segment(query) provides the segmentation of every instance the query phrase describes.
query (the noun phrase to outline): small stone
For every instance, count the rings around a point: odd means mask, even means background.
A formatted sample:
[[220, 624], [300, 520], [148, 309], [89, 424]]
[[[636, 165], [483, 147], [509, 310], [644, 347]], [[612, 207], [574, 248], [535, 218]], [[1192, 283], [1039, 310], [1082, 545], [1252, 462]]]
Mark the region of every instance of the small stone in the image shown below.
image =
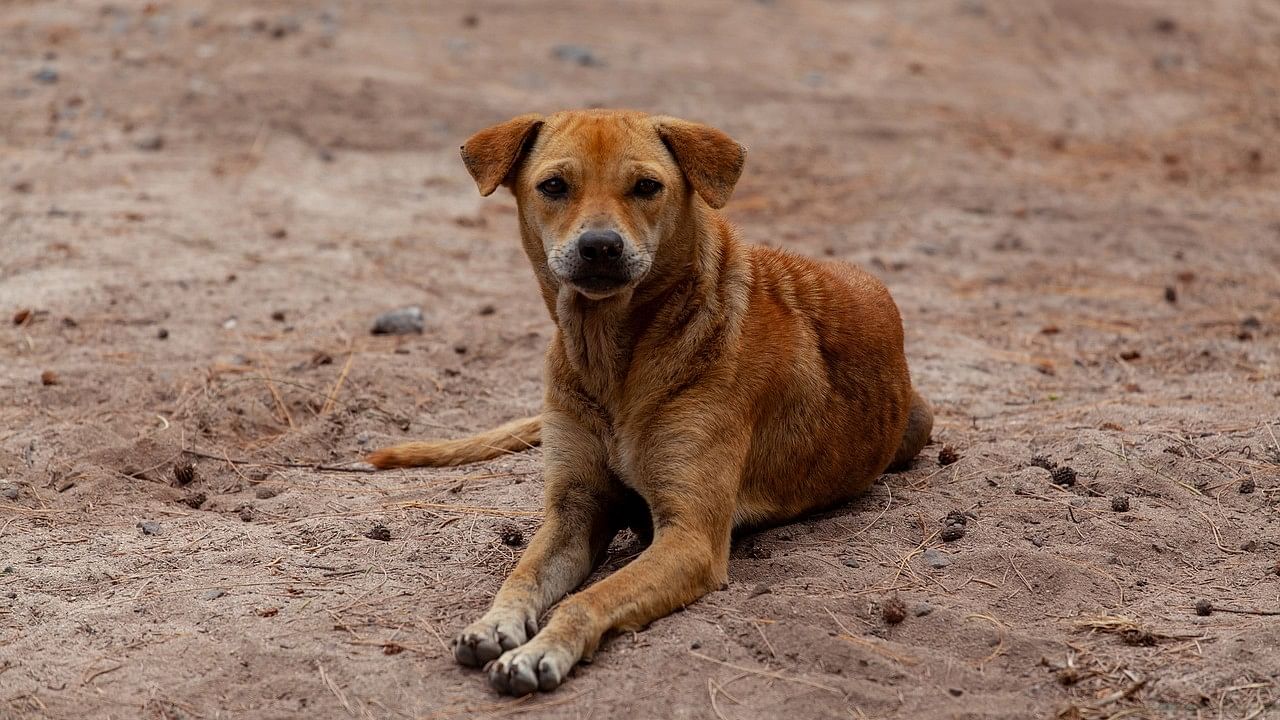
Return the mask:
[[589, 47], [573, 44], [562, 44], [554, 47], [552, 53], [555, 58], [562, 61], [576, 64], [585, 67], [601, 67], [605, 64]]
[[488, 316], [492, 315], [496, 313], [496, 307], [491, 304], [484, 304], [479, 310], [479, 315], [484, 316]]
[[41, 84], [54, 84], [59, 81], [60, 76], [57, 70], [49, 66], [44, 66], [32, 75], [32, 79]]
[[282, 488], [266, 485], [260, 485], [255, 491], [255, 497], [259, 499], [270, 499], [280, 494]]
[[157, 330], [156, 337], [161, 340], [169, 339], [168, 338], [170, 334], [168, 329], [162, 327]]
[[1055, 468], [1052, 472], [1052, 482], [1057, 485], [1065, 487], [1076, 485], [1077, 475], [1074, 469], [1066, 465]]
[[524, 535], [521, 529], [513, 523], [505, 523], [499, 529], [499, 536], [502, 543], [510, 547], [519, 547], [524, 545], [525, 541]]
[[888, 624], [900, 624], [906, 617], [906, 606], [896, 594], [885, 601], [881, 609], [881, 615], [883, 620]]
[[28, 308], [22, 308], [15, 312], [12, 318], [12, 323], [17, 326], [20, 326], [26, 323], [33, 315], [32, 311]]
[[51, 386], [59, 384], [59, 377], [57, 373], [51, 370], [46, 370], [41, 373], [40, 379], [43, 386]]
[[19, 490], [16, 486], [8, 485], [3, 488], [0, 492], [0, 496], [3, 496], [5, 499], [13, 501], [18, 499], [19, 495]]
[[1164, 298], [1166, 302], [1173, 304], [1177, 302], [1178, 298], [1178, 294], [1176, 288], [1172, 286], [1166, 286], [1164, 290]]
[[1239, 494], [1252, 494], [1256, 489], [1256, 484], [1252, 477], [1245, 477], [1240, 483], [1238, 488]]
[[216, 588], [205, 591], [202, 595], [202, 599], [209, 601], [218, 599], [226, 595], [226, 590]]
[[288, 234], [287, 228], [283, 227], [276, 227], [269, 232], [269, 236], [274, 239], [282, 239], [287, 238]]
[[199, 509], [207, 500], [207, 496], [204, 492], [199, 492], [182, 498], [179, 502], [193, 509]]
[[419, 334], [423, 333], [425, 325], [421, 307], [413, 306], [390, 311], [377, 317], [371, 332], [376, 335], [402, 335], [415, 333]]
[[161, 527], [160, 523], [153, 521], [144, 521], [138, 523], [137, 527], [141, 530], [142, 534], [147, 535], [158, 535], [161, 531]]
[[931, 568], [938, 569], [942, 569], [947, 567], [952, 563], [947, 555], [933, 548], [925, 550], [922, 554], [923, 559]]
[[948, 525], [944, 527], [940, 534], [941, 539], [946, 542], [950, 542], [958, 540], [965, 536], [966, 530], [965, 525]]
[[377, 523], [364, 533], [364, 537], [374, 540], [386, 542], [392, 540], [392, 533], [384, 524]]
[[147, 133], [138, 138], [133, 144], [137, 149], [150, 152], [158, 151], [164, 148], [165, 142], [164, 137], [157, 133]]
[[1035, 455], [1030, 460], [1030, 465], [1034, 467], [1038, 467], [1052, 472], [1057, 467], [1056, 463], [1046, 456], [1040, 455]]
[[949, 693], [954, 697], [959, 697], [964, 694], [964, 690], [960, 688], [953, 688], [955, 687], [947, 689]]
[[921, 617], [929, 615], [934, 611], [934, 607], [927, 603], [920, 603], [915, 607], [913, 612], [917, 617]]
[[1194, 609], [1196, 614], [1200, 616], [1207, 616], [1211, 615], [1214, 609], [1212, 603], [1206, 599], [1200, 599], [1195, 602]]
[[851, 558], [846, 558], [843, 562], [844, 565], [851, 568], [856, 568], [860, 567], [860, 562], [855, 558], [849, 557]]
[[254, 510], [252, 506], [248, 505], [243, 505], [237, 510], [238, 517], [244, 522], [251, 522], [254, 518]]
[[748, 598], [753, 598], [765, 594], [771, 594], [771, 587], [766, 584], [757, 584], [748, 595]]
[[946, 466], [957, 462], [961, 457], [959, 453], [950, 445], [945, 445], [940, 451], [938, 455], [938, 464], [941, 466]]
[[1115, 512], [1128, 512], [1131, 506], [1129, 497], [1124, 495], [1119, 495], [1111, 498], [1111, 509]]
[[694, 650], [698, 650], [702, 647], [702, 643], [697, 640], [693, 640], [690, 645], [690, 649]]
[[189, 462], [174, 465], [173, 472], [175, 480], [179, 486], [184, 486], [189, 484], [196, 479], [196, 470], [194, 465]]
[[272, 312], [271, 317], [272, 320], [278, 322], [284, 322], [286, 319], [286, 313], [282, 310], [277, 310]]

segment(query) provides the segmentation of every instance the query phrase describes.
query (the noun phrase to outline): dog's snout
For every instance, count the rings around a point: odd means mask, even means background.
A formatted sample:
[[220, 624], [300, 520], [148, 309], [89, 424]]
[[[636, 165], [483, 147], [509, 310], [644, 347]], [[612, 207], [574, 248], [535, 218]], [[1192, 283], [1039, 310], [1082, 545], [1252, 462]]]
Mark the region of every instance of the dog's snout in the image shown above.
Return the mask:
[[577, 244], [578, 252], [583, 261], [594, 264], [610, 264], [616, 262], [622, 257], [624, 246], [623, 238], [617, 232], [610, 230], [594, 230], [583, 233], [578, 239]]

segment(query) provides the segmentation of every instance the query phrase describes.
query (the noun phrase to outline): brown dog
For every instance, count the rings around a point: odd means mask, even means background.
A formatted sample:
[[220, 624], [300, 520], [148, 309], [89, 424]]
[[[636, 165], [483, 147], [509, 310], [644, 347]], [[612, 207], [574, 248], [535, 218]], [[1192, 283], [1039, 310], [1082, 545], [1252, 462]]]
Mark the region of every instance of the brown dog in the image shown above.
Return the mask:
[[[405, 444], [376, 452], [368, 460], [379, 467], [462, 464], [521, 450], [541, 440], [545, 447], [545, 520], [488, 612], [456, 638], [455, 659], [468, 666], [489, 665], [489, 680], [498, 691], [518, 695], [558, 687], [578, 660], [593, 653], [606, 632], [638, 629], [726, 583], [732, 530], [774, 524], [856, 497], [892, 464], [906, 464], [929, 441], [932, 412], [910, 385], [899, 312], [883, 284], [854, 265], [812, 260], [742, 242], [720, 214], [742, 170], [745, 150], [726, 134], [701, 124], [632, 112], [590, 111], [522, 116], [475, 134], [461, 153], [483, 196], [506, 184], [517, 197], [522, 240], [557, 331], [547, 353], [544, 412], [465, 440]], [[619, 529], [635, 527], [650, 544], [630, 565], [562, 601], [540, 632], [542, 614], [586, 579]]]

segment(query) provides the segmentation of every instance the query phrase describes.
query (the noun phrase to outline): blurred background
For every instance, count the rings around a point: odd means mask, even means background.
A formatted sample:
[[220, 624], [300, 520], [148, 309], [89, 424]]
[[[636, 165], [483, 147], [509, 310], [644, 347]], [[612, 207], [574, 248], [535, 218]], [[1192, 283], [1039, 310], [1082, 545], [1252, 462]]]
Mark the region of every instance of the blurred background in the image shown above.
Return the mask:
[[[839, 514], [760, 536], [735, 557], [731, 588], [633, 638], [619, 640], [539, 713], [680, 717], [861, 716], [946, 717], [961, 703], [971, 717], [1104, 716], [1095, 702], [1143, 677], [1159, 678], [1108, 707], [1188, 718], [1207, 696], [1229, 717], [1260, 717], [1276, 696], [1275, 672], [1255, 665], [1280, 639], [1244, 615], [1196, 627], [1183, 610], [1206, 587], [1228, 604], [1277, 605], [1277, 328], [1280, 311], [1280, 4], [1267, 0], [826, 0], [462, 2], [10, 1], [0, 4], [0, 577], [0, 714], [70, 716], [86, 708], [153, 717], [209, 717], [221, 707], [246, 716], [431, 717], [509, 712], [476, 675], [453, 668], [446, 641], [487, 602], [537, 522], [540, 493], [536, 452], [469, 469], [366, 476], [345, 471], [366, 449], [408, 437], [460, 435], [539, 408], [542, 352], [553, 333], [519, 244], [510, 194], [480, 199], [456, 152], [469, 134], [521, 112], [625, 106], [720, 126], [750, 149], [745, 174], [726, 211], [748, 240], [860, 263], [887, 281], [903, 311], [914, 380], [938, 410], [937, 442], [918, 466]], [[1158, 634], [1213, 637], [1204, 648], [1130, 646], [1065, 621], [1082, 613], [1130, 616]], [[979, 505], [980, 529], [936, 564], [921, 564], [921, 524]], [[930, 607], [887, 635], [874, 606], [889, 591]], [[1064, 490], [1026, 464], [1037, 453], [1074, 466], [1082, 483]], [[758, 679], [690, 655], [691, 642], [704, 654], [837, 689]], [[407, 324], [373, 335], [377, 317], [406, 307]], [[945, 443], [962, 456], [944, 469], [933, 460]], [[1121, 518], [1110, 502], [1123, 495], [1137, 510]], [[1081, 682], [1054, 681], [1073, 662]]]

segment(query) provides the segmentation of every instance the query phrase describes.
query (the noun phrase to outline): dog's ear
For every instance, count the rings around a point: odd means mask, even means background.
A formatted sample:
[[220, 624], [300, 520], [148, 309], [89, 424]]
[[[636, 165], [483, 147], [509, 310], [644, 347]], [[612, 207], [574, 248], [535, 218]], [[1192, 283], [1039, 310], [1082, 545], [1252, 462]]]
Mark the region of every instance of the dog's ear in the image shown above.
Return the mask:
[[478, 132], [468, 139], [461, 149], [461, 155], [467, 169], [474, 179], [482, 196], [488, 196], [500, 185], [504, 184], [519, 159], [532, 143], [543, 123], [542, 116], [535, 114], [525, 114]]
[[709, 126], [669, 117], [656, 117], [654, 121], [657, 132], [674, 157], [686, 178], [695, 191], [713, 208], [721, 208], [727, 203], [744, 166], [746, 149], [722, 131]]

